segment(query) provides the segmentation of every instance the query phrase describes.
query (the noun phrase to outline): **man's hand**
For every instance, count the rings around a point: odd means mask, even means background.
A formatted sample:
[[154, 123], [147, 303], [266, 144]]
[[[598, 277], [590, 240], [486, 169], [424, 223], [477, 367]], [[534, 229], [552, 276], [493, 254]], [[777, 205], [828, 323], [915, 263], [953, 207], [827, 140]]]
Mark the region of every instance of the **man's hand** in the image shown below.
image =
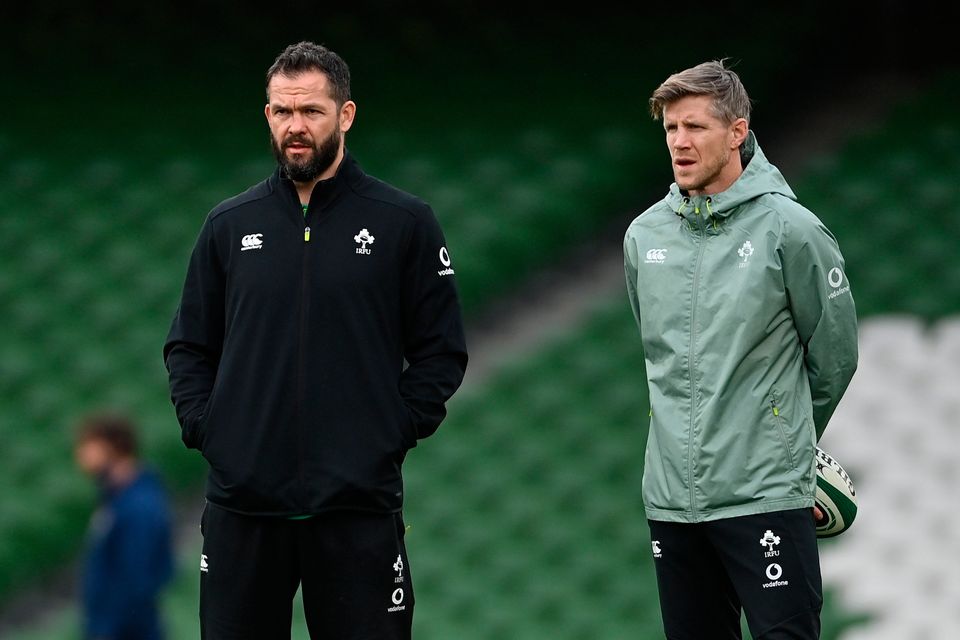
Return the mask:
[[821, 510], [815, 505], [812, 509], [813, 514], [816, 524], [823, 520], [825, 516]]

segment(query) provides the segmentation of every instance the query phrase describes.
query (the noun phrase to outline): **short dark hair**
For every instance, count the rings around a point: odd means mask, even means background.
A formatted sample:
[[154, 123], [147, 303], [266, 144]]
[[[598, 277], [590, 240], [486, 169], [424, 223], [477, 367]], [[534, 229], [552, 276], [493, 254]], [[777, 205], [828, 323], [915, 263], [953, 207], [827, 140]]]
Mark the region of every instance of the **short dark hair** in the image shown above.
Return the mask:
[[139, 445], [134, 424], [127, 416], [118, 413], [104, 412], [100, 412], [86, 415], [79, 421], [76, 432], [76, 443], [81, 444], [92, 440], [106, 443], [118, 454], [129, 457], [137, 457], [139, 452]]
[[348, 65], [338, 54], [323, 46], [306, 40], [287, 46], [266, 72], [266, 83], [267, 97], [269, 101], [269, 85], [274, 76], [279, 75], [293, 77], [308, 71], [320, 71], [326, 76], [330, 87], [330, 95], [340, 107], [350, 99], [350, 73]]

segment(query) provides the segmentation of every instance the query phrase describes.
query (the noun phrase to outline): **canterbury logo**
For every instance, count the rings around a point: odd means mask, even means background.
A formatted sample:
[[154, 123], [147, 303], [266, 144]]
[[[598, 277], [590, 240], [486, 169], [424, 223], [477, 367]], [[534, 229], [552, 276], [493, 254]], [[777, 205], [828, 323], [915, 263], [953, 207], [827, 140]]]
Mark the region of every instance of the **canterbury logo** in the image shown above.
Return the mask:
[[661, 264], [665, 262], [667, 251], [667, 249], [651, 249], [646, 252], [645, 263]]
[[262, 237], [262, 233], [246, 235], [241, 240], [242, 247], [241, 251], [244, 251], [254, 249], [261, 249], [263, 245]]

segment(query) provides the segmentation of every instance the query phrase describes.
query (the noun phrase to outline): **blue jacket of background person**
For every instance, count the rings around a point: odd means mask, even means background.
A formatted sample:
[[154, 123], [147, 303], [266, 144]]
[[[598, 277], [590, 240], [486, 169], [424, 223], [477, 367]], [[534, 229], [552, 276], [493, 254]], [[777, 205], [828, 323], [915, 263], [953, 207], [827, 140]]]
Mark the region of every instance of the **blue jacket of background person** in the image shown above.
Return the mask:
[[173, 570], [173, 546], [171, 530], [171, 515], [165, 490], [158, 476], [150, 470], [141, 470], [131, 483], [119, 489], [106, 489], [102, 493], [100, 506], [91, 520], [88, 545], [82, 573], [82, 594], [84, 634], [88, 638], [119, 640], [158, 640], [163, 637], [158, 606], [159, 593], [171, 577]]

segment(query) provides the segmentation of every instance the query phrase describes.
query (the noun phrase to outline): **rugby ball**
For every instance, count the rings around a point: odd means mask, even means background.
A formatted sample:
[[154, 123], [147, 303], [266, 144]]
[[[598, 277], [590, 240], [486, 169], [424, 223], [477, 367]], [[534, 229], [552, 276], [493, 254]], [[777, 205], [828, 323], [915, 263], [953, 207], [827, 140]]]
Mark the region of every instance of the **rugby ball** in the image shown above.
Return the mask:
[[858, 509], [856, 493], [851, 478], [837, 461], [817, 446], [815, 454], [816, 472], [816, 484], [815, 503], [824, 516], [816, 522], [817, 538], [828, 538], [841, 534], [849, 528], [855, 519]]

